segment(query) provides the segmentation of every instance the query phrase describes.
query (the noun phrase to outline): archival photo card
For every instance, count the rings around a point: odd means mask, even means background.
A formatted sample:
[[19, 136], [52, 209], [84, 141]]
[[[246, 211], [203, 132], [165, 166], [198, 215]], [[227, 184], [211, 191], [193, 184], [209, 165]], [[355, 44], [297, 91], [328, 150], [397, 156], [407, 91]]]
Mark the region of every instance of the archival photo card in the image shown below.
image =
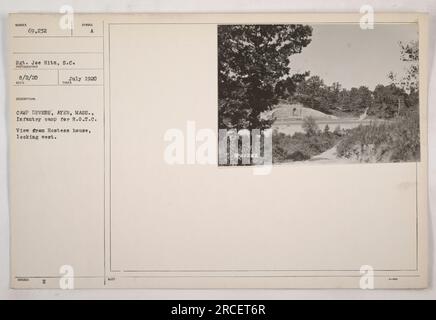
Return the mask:
[[417, 13], [378, 13], [373, 17], [359, 13], [135, 14], [11, 14], [9, 18], [9, 156], [11, 239], [11, 288], [354, 288], [359, 289], [424, 288], [428, 285], [427, 163], [428, 15]]

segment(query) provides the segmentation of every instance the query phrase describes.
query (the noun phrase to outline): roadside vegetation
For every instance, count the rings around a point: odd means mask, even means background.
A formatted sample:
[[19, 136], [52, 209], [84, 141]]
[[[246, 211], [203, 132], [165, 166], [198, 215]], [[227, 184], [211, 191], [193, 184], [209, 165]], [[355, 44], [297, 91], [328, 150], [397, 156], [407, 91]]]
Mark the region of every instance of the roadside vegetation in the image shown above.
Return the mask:
[[333, 147], [337, 143], [341, 136], [341, 132], [338, 127], [332, 132], [328, 126], [325, 126], [322, 131], [311, 116], [304, 119], [303, 127], [305, 132], [303, 133], [298, 132], [291, 136], [277, 131], [273, 132], [273, 138], [272, 142], [273, 146], [273, 162], [278, 163], [282, 162], [299, 161], [307, 160]]
[[391, 121], [383, 123], [374, 123], [367, 126], [360, 126], [356, 128], [348, 130], [337, 146], [337, 153], [339, 157], [357, 160], [363, 162], [401, 162], [420, 161], [419, 118], [418, 111], [414, 111], [399, 117]]

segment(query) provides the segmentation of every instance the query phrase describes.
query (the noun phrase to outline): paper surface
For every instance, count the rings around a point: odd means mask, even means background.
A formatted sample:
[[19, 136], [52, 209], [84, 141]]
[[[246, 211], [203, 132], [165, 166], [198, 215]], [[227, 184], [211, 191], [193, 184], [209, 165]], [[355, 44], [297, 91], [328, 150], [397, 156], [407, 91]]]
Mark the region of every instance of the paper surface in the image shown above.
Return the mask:
[[[75, 14], [71, 16], [48, 14], [12, 14], [10, 18], [10, 100], [11, 286], [15, 288], [131, 288], [136, 287], [209, 288], [216, 287], [257, 288], [363, 288], [368, 281], [376, 288], [424, 288], [427, 284], [427, 16], [419, 14], [377, 14], [373, 34], [396, 26], [416, 30], [419, 49], [419, 157], [397, 161], [384, 157], [379, 162], [357, 156], [317, 159], [318, 154], [303, 162], [288, 158], [283, 162], [275, 162], [259, 175], [254, 166], [222, 166], [209, 159], [218, 159], [218, 131], [221, 127], [222, 84], [218, 81], [222, 56], [219, 52], [219, 26], [240, 25], [312, 25], [312, 43], [301, 51], [302, 58], [311, 45], [339, 36], [332, 31], [317, 41], [324, 25], [359, 27], [359, 14]], [[317, 137], [332, 138], [334, 126], [342, 125], [335, 144], [350, 135], [347, 125], [354, 123], [362, 125], [379, 122], [388, 127], [397, 121], [408, 103], [399, 101], [397, 113], [381, 120], [370, 114], [372, 109], [345, 119], [332, 114], [315, 120], [323, 131], [328, 123], [332, 132], [316, 133]], [[288, 128], [300, 128], [307, 117], [299, 116], [308, 110], [305, 102], [291, 110], [275, 130], [291, 135]], [[356, 74], [348, 77], [350, 83], [365, 76]], [[205, 159], [199, 150], [210, 145]], [[387, 53], [383, 59], [398, 58]]]

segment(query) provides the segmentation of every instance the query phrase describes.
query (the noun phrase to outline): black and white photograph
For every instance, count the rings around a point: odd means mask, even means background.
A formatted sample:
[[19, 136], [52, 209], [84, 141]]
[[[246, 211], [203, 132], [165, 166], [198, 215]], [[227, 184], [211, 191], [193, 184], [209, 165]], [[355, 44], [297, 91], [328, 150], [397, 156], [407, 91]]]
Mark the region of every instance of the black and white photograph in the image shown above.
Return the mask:
[[[240, 134], [242, 130], [254, 132], [270, 130], [272, 137], [272, 160], [274, 164], [293, 163], [365, 163], [420, 162], [419, 97], [419, 61], [418, 26], [413, 23], [381, 23], [363, 27], [358, 23], [327, 24], [218, 25], [218, 129]], [[227, 164], [255, 164], [259, 153], [251, 148], [250, 161], [245, 161], [241, 139], [239, 139], [238, 160]], [[220, 151], [220, 158], [224, 149]]]
[[15, 0], [0, 4], [3, 31], [0, 35], [0, 97], [0, 246], [0, 300], [164, 300], [143, 308], [154, 319], [264, 318], [275, 319], [294, 310], [286, 300], [341, 300], [436, 299], [435, 276], [436, 191], [436, 131], [435, 50], [436, 0], [302, 1], [161, 0], [157, 1]]

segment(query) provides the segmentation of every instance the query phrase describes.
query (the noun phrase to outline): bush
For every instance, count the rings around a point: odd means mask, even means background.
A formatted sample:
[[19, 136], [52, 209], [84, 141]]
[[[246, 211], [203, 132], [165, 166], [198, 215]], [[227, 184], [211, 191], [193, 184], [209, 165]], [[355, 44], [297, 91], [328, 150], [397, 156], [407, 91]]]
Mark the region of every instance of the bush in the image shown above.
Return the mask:
[[310, 159], [310, 157], [309, 155], [304, 153], [300, 151], [295, 151], [289, 154], [288, 155], [286, 159], [294, 161], [302, 161]]
[[391, 161], [397, 162], [402, 161], [420, 161], [420, 140], [419, 119], [419, 115], [418, 111], [412, 111], [398, 121], [393, 124], [391, 129], [392, 131], [392, 154]]
[[305, 118], [304, 118], [303, 122], [302, 127], [306, 134], [306, 135], [311, 136], [319, 134], [320, 130], [315, 120], [312, 116], [310, 116]]
[[307, 160], [314, 156], [319, 154], [333, 147], [339, 139], [339, 136], [329, 131], [324, 131], [316, 130], [317, 126], [313, 120], [305, 123], [308, 124], [305, 128], [306, 133], [302, 133], [298, 132], [291, 136], [275, 131], [272, 138], [273, 148], [273, 162], [302, 161]]
[[346, 134], [337, 146], [337, 154], [342, 157], [349, 158], [354, 158], [361, 161], [370, 162], [384, 162], [419, 161], [420, 155], [419, 124], [419, 119], [418, 110], [410, 112], [403, 116], [392, 120], [381, 123], [372, 123], [366, 126], [360, 126], [356, 128], [348, 130]]

